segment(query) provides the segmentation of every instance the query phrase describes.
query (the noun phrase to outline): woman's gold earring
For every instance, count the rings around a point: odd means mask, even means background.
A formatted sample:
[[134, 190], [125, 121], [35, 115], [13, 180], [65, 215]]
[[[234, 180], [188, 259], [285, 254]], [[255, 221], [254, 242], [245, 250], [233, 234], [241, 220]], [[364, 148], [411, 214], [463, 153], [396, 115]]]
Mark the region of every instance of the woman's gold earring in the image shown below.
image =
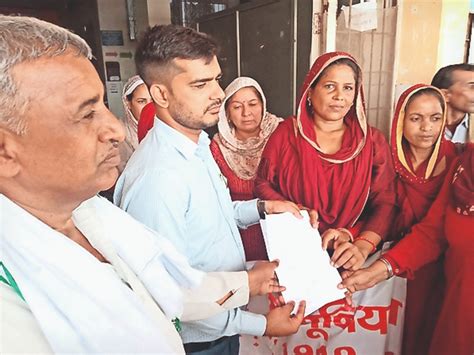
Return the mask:
[[307, 103], [308, 107], [307, 105], [308, 112], [312, 115], [314, 112], [314, 108], [313, 108], [310, 96], [308, 96], [307, 99]]

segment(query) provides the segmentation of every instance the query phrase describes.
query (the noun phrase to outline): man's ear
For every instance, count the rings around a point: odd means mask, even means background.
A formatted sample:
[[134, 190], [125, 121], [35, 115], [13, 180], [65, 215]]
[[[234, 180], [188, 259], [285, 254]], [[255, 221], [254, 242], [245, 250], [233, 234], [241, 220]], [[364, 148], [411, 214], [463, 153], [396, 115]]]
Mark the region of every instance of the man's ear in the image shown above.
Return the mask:
[[155, 103], [156, 104], [161, 107], [167, 109], [169, 105], [168, 96], [168, 90], [165, 85], [161, 84], [152, 84], [150, 88], [150, 94], [152, 98]]
[[451, 94], [449, 89], [440, 89], [442, 92], [444, 96], [447, 103], [449, 103], [449, 101]]
[[5, 178], [10, 178], [18, 174], [20, 170], [20, 165], [18, 159], [18, 148], [19, 146], [16, 137], [16, 135], [1, 127], [0, 128], [0, 177]]

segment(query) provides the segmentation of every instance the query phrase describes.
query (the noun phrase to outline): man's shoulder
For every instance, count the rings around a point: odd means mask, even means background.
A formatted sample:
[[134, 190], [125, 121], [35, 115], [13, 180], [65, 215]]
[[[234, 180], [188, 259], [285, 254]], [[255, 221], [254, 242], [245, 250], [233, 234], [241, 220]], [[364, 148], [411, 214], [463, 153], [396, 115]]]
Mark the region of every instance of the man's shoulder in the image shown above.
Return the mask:
[[126, 169], [141, 172], [146, 171], [148, 172], [159, 173], [164, 170], [174, 171], [178, 171], [186, 167], [186, 160], [179, 150], [167, 141], [162, 141], [158, 142], [154, 141], [150, 141], [139, 147], [132, 156], [126, 168]]
[[1, 323], [0, 329], [1, 335], [0, 353], [53, 353], [33, 314], [25, 301], [19, 297], [11, 287], [0, 281], [0, 291], [1, 315], [0, 319]]
[[178, 195], [187, 195], [188, 191], [188, 180], [191, 176], [187, 170], [180, 167], [179, 164], [174, 164], [164, 161], [151, 165], [127, 167], [123, 173], [118, 179], [116, 187], [116, 195], [114, 199], [116, 203], [120, 200], [127, 200], [137, 198], [155, 199], [159, 195], [161, 199], [169, 195], [177, 196]]

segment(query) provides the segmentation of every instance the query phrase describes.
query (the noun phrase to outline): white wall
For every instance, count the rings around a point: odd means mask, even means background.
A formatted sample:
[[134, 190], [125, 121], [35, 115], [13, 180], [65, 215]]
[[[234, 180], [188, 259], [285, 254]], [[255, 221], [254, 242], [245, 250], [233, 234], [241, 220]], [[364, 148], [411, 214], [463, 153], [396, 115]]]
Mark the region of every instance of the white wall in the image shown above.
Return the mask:
[[171, 22], [170, 0], [147, 0], [148, 12], [148, 20], [149, 26], [162, 25], [170, 24]]
[[439, 68], [444, 66], [463, 62], [465, 51], [465, 43], [467, 32], [470, 6], [470, 2], [467, 0], [445, 0], [442, 5], [441, 20], [440, 39], [438, 49], [438, 66]]

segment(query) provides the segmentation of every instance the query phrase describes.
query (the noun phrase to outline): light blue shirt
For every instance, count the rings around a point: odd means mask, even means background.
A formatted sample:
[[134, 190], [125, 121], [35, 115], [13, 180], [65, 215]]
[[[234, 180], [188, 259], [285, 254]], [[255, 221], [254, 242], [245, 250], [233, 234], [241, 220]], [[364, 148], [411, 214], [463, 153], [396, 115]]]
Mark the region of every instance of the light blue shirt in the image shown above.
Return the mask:
[[[237, 227], [244, 228], [259, 221], [259, 216], [255, 200], [232, 202], [223, 177], [211, 154], [209, 147], [210, 140], [205, 132], [201, 133], [198, 144], [156, 118], [154, 126], [132, 156], [117, 183], [114, 196], [114, 202], [144, 224], [172, 241], [176, 248], [186, 255], [192, 266], [203, 271], [240, 271], [245, 269], [245, 257], [241, 238]], [[221, 337], [238, 334], [263, 335], [266, 327], [266, 320], [264, 316], [234, 309], [202, 321], [183, 324], [181, 335], [184, 343], [211, 341]]]
[[461, 143], [463, 144], [467, 142], [467, 140], [469, 129], [469, 114], [466, 114], [462, 121], [457, 125], [455, 130], [453, 134], [447, 127], [445, 130], [445, 137], [446, 139], [451, 141], [454, 143]]

